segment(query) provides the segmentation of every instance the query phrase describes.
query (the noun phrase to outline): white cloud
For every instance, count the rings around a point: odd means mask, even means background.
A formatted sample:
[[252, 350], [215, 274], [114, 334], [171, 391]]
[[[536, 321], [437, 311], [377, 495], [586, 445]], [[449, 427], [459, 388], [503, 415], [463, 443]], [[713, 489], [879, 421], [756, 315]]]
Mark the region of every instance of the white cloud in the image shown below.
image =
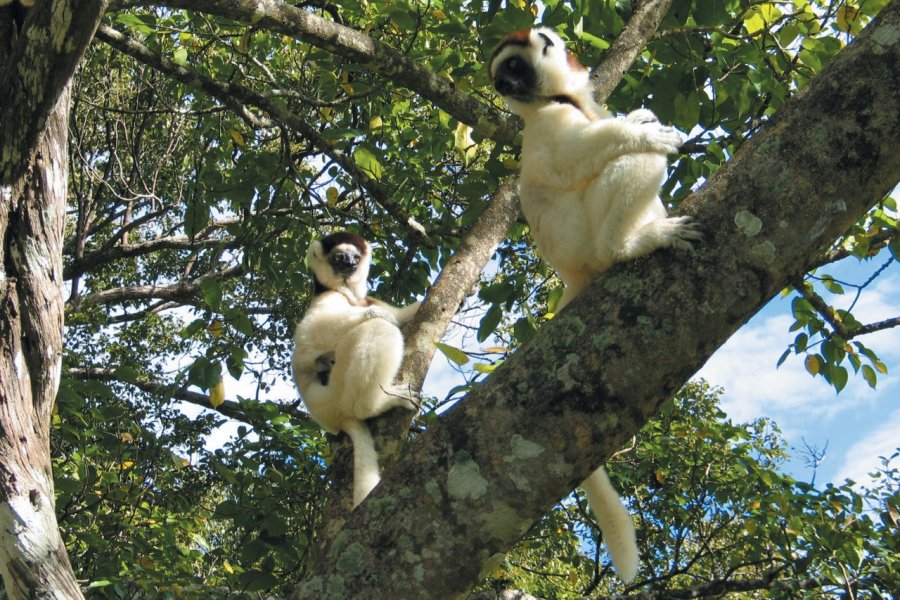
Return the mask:
[[890, 457], [900, 446], [900, 409], [896, 409], [881, 425], [872, 431], [866, 433], [864, 437], [852, 445], [847, 452], [844, 460], [833, 479], [837, 483], [849, 479], [866, 486], [870, 483], [869, 474], [875, 471], [881, 464], [881, 460], [877, 457]]
[[723, 408], [735, 421], [746, 421], [761, 417], [772, 417], [779, 413], [792, 412], [807, 412], [820, 415], [829, 404], [835, 401], [834, 391], [820, 380], [814, 380], [806, 371], [799, 357], [790, 357], [776, 370], [777, 359], [792, 339], [788, 331], [793, 319], [786, 314], [752, 321], [734, 335], [715, 353], [698, 374], [711, 382], [724, 388]]

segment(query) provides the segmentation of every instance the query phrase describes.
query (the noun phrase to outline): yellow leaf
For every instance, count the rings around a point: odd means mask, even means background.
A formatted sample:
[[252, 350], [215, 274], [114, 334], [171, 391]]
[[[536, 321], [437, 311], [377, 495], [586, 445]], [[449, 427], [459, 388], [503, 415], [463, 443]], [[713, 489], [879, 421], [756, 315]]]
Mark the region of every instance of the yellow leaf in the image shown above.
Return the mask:
[[218, 408], [224, 402], [225, 396], [225, 387], [223, 379], [221, 377], [218, 382], [210, 391], [209, 401], [213, 408]]
[[819, 373], [821, 366], [819, 359], [816, 355], [808, 355], [805, 361], [805, 367], [808, 372], [812, 375], [816, 375]]
[[371, 118], [369, 122], [369, 128], [373, 130], [380, 129], [383, 125], [383, 121], [380, 116], [376, 116]]
[[844, 508], [842, 504], [836, 501], [831, 501], [831, 505], [834, 510], [839, 512], [843, 510]]
[[755, 36], [760, 34], [764, 31], [769, 29], [781, 16], [781, 12], [774, 3], [768, 2], [769, 3], [758, 4], [753, 6], [745, 13], [743, 18], [744, 26], [748, 34]]
[[454, 145], [456, 149], [461, 155], [465, 164], [468, 164], [474, 158], [477, 149], [471, 137], [472, 128], [464, 123], [460, 122], [455, 129], [454, 138]]
[[749, 510], [758, 510], [761, 505], [760, 501], [753, 501], [748, 507]]
[[503, 166], [508, 169], [512, 170], [518, 167], [519, 163], [518, 159], [512, 158], [507, 158], [502, 161]]
[[326, 192], [326, 200], [328, 205], [332, 206], [336, 204], [339, 197], [339, 193], [336, 187], [329, 187]]
[[124, 471], [125, 470], [129, 469], [134, 466], [134, 462], [129, 460], [128, 460], [121, 462], [121, 467]]
[[442, 20], [446, 19], [446, 13], [443, 11], [439, 9], [432, 9], [431, 13], [434, 18], [438, 20]]
[[322, 117], [325, 121], [331, 121], [332, 117], [333, 111], [331, 107], [321, 107], [319, 110]]
[[226, 559], [222, 564], [223, 568], [226, 572], [230, 574], [234, 573], [234, 569]]
[[128, 432], [124, 432], [119, 435], [120, 439], [124, 442], [132, 442], [134, 438], [132, 434]]
[[571, 569], [569, 572], [568, 578], [570, 585], [575, 585], [578, 583], [579, 577], [578, 573], [575, 569]]
[[229, 136], [235, 145], [241, 148], [245, 147], [245, 138], [241, 133], [234, 129], [228, 129], [227, 132]]
[[666, 481], [665, 472], [661, 469], [657, 469], [655, 473], [655, 477], [657, 482], [660, 484], [664, 484]]
[[220, 319], [215, 319], [210, 322], [207, 328], [208, 332], [213, 336], [218, 337], [222, 335], [224, 325]]
[[839, 8], [837, 14], [837, 28], [843, 31], [856, 33], [861, 29], [861, 25], [859, 21], [860, 11], [858, 7], [849, 4], [845, 4]]
[[483, 350], [486, 353], [495, 353], [500, 354], [507, 353], [510, 349], [503, 347], [491, 346], [493, 347], [488, 347]]
[[492, 372], [496, 369], [496, 365], [485, 363], [478, 363], [473, 366], [474, 370], [481, 373], [488, 374]]
[[455, 363], [459, 365], [463, 365], [469, 362], [469, 358], [463, 350], [450, 345], [439, 342], [435, 342], [435, 346], [448, 358]]

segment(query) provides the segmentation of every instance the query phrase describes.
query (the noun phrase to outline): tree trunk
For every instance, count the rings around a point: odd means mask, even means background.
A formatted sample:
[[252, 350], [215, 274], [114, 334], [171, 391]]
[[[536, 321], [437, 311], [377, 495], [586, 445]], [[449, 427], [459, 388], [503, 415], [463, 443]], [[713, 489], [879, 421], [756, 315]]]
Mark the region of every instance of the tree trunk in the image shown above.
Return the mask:
[[294, 598], [452, 598], [472, 587], [486, 559], [512, 548], [529, 527], [627, 440], [677, 391], [720, 345], [793, 278], [803, 273], [829, 245], [900, 180], [900, 156], [895, 147], [900, 131], [900, 1], [894, 0], [875, 21], [749, 142], [685, 206], [706, 236], [694, 254], [666, 250], [615, 267], [574, 301], [478, 388], [414, 441], [369, 497], [357, 508], [323, 554], [313, 574], [300, 585]]
[[68, 92], [63, 93], [51, 115], [30, 169], [13, 185], [0, 187], [0, 237], [3, 241], [0, 286], [0, 435], [0, 566], [8, 598], [82, 598], [57, 528], [49, 443], [50, 418], [59, 382], [62, 356], [63, 310], [62, 248], [67, 180], [67, 148]]
[[70, 81], [98, 23], [105, 3], [98, 0], [57, 0], [39, 3], [27, 10], [17, 4], [0, 7], [0, 533], [0, 569], [8, 599], [83, 599], [57, 526], [49, 438], [51, 416], [61, 372], [63, 323], [63, 295], [62, 252], [67, 186], [67, 136]]

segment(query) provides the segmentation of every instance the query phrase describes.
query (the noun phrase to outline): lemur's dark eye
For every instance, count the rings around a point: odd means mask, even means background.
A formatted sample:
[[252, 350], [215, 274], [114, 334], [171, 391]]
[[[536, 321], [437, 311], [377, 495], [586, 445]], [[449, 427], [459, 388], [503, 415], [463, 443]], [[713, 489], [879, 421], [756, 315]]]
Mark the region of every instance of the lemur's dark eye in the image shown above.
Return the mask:
[[520, 58], [516, 57], [511, 57], [506, 61], [506, 65], [509, 70], [514, 71], [518, 70], [522, 66], [522, 62]]

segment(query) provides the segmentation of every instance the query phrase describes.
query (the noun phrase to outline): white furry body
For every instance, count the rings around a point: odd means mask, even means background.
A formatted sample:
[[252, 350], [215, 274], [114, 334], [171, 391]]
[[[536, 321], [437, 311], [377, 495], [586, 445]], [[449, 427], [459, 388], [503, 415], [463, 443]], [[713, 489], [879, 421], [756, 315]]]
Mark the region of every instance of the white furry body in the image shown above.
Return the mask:
[[[316, 296], [294, 333], [293, 377], [311, 417], [331, 434], [344, 432], [351, 438], [354, 450], [353, 506], [358, 505], [380, 481], [377, 455], [372, 438], [365, 420], [379, 415], [395, 407], [418, 410], [408, 391], [397, 388], [392, 384], [402, 362], [403, 339], [399, 326], [412, 318], [418, 308], [419, 302], [400, 309], [365, 296], [365, 278], [368, 272], [368, 254], [364, 256], [364, 266], [344, 285], [335, 284], [336, 278], [327, 272], [328, 264], [310, 250], [310, 260], [319, 281], [332, 288]], [[328, 354], [333, 355], [334, 360], [326, 385], [318, 379], [317, 359]]]
[[571, 104], [551, 103], [528, 112], [523, 137], [520, 195], [522, 209], [542, 257], [557, 271], [566, 288], [560, 307], [564, 307], [593, 280], [616, 263], [647, 254], [660, 247], [690, 247], [688, 240], [696, 236], [684, 226], [685, 218], [669, 218], [657, 193], [666, 175], [667, 163], [664, 152], [673, 150], [680, 141], [675, 132], [658, 127], [646, 127], [656, 121], [650, 111], [636, 111], [624, 119], [613, 119], [598, 107], [599, 118], [593, 119]]

